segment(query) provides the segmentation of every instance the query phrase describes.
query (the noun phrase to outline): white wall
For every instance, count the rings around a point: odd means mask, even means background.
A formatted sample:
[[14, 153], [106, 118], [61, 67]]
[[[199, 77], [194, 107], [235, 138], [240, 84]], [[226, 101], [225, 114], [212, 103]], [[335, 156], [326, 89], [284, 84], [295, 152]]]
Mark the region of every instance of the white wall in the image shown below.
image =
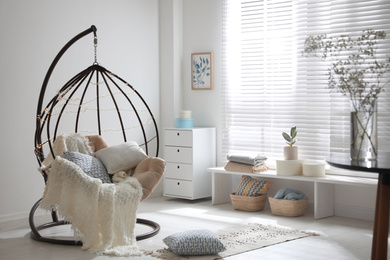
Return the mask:
[[[0, 89], [1, 137], [1, 163], [2, 167], [0, 183], [0, 220], [18, 217], [26, 217], [31, 207], [42, 195], [44, 186], [43, 179], [37, 170], [38, 166], [34, 153], [34, 139], [36, 109], [39, 93], [45, 74], [56, 54], [70, 39], [93, 24], [97, 26], [98, 42], [98, 60], [102, 65], [133, 85], [148, 102], [158, 121], [159, 118], [159, 67], [158, 10], [159, 4], [157, 0], [124, 0], [106, 1], [102, 0], [64, 1], [40, 0], [33, 1], [25, 0], [0, 0], [0, 24], [1, 46], [0, 51], [1, 85]], [[71, 77], [93, 63], [93, 38], [92, 34], [75, 43], [62, 58], [56, 68], [49, 84], [61, 86]]]
[[[221, 0], [160, 0], [160, 55], [161, 101], [162, 127], [174, 127], [176, 118], [179, 110], [192, 110], [195, 126], [214, 126], [219, 128], [221, 123], [220, 116], [221, 104], [220, 85], [221, 79], [220, 75], [221, 43], [221, 21], [222, 17]], [[214, 52], [214, 90], [191, 90], [191, 53], [198, 52]]]
[[175, 117], [182, 106], [182, 56], [183, 58], [182, 49], [182, 0], [160, 0], [159, 22], [160, 34], [160, 82], [161, 104], [160, 108], [161, 114], [161, 121], [162, 129], [168, 127], [174, 127], [175, 121]]
[[[221, 60], [222, 46], [222, 35], [221, 31], [222, 25], [222, 0], [184, 0], [183, 5], [183, 60], [182, 64], [183, 72], [183, 79], [182, 84], [183, 90], [183, 110], [193, 110], [194, 125], [198, 126], [214, 126], [221, 130]], [[199, 53], [201, 52], [213, 52], [214, 60], [214, 90], [191, 90], [191, 53]], [[220, 142], [218, 142], [217, 148], [217, 153], [220, 154]], [[219, 135], [218, 140], [222, 140]]]

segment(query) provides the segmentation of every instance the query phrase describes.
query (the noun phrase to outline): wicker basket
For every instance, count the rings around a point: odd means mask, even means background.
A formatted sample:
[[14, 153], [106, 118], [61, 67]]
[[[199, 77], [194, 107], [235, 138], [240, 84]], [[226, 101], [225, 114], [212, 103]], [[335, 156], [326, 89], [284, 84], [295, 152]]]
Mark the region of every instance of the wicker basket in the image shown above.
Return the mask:
[[272, 213], [276, 215], [295, 217], [299, 216], [304, 215], [309, 199], [303, 200], [299, 200], [295, 201], [293, 200], [289, 200], [275, 199], [271, 197], [269, 197], [269, 201]]
[[266, 193], [256, 197], [252, 197], [246, 196], [235, 195], [235, 193], [231, 193], [230, 196], [234, 209], [238, 210], [247, 211], [252, 211], [252, 212], [256, 211], [260, 211], [264, 209], [266, 202], [267, 195]]

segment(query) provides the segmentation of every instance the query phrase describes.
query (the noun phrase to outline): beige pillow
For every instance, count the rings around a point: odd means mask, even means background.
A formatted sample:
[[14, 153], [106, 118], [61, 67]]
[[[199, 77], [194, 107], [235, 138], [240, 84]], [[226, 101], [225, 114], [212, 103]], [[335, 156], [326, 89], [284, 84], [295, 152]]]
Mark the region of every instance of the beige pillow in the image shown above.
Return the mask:
[[149, 197], [153, 190], [157, 186], [161, 179], [165, 170], [165, 161], [160, 158], [156, 157], [152, 157], [144, 160], [138, 164], [131, 176], [135, 178], [139, 181], [143, 188], [143, 196], [141, 200], [144, 200]]
[[127, 171], [127, 170], [135, 167], [138, 163], [147, 158], [147, 156], [144, 151], [140, 148], [136, 142], [127, 142], [117, 145], [110, 146], [102, 149], [95, 152], [95, 156], [101, 160], [105, 166], [109, 174], [113, 174], [119, 171]]
[[104, 148], [108, 147], [108, 145], [104, 138], [102, 136], [98, 135], [94, 135], [90, 136], [86, 136], [87, 140], [88, 139], [90, 147], [91, 147], [93, 152], [95, 152]]

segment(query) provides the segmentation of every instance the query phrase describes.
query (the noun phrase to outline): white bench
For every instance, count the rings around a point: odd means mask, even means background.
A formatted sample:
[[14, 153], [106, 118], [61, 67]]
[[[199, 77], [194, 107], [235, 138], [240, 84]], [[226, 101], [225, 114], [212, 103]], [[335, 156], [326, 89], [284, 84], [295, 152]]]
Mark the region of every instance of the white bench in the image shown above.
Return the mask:
[[253, 173], [233, 172], [227, 171], [222, 167], [215, 167], [213, 168], [208, 168], [207, 171], [212, 173], [212, 204], [221, 204], [230, 202], [230, 197], [232, 181], [232, 175], [247, 175], [255, 177], [259, 177], [308, 182], [312, 182], [314, 185], [314, 218], [317, 219], [333, 216], [334, 214], [334, 185], [338, 184], [361, 186], [370, 185], [377, 187], [378, 182], [377, 178], [368, 178], [348, 176], [332, 175], [327, 175], [324, 177], [289, 176], [281, 176], [276, 174], [276, 170], [270, 170], [260, 173]]

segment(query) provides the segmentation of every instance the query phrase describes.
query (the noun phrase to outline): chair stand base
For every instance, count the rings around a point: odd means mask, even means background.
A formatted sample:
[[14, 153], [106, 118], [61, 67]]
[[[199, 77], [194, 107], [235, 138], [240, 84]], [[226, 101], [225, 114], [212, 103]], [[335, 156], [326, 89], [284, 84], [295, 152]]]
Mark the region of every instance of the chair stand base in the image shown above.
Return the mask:
[[[29, 219], [30, 229], [31, 227], [30, 237], [34, 240], [47, 243], [56, 244], [69, 245], [82, 246], [82, 242], [77, 240], [71, 240], [52, 238], [42, 236], [38, 231], [58, 226], [72, 224], [62, 220], [58, 221], [57, 214], [54, 210], [52, 213], [53, 222], [46, 223], [36, 227], [34, 221], [34, 215], [36, 210], [40, 205], [42, 198], [35, 203], [30, 212]], [[160, 230], [160, 225], [153, 221], [141, 218], [137, 218], [135, 223], [148, 226], [152, 228], [152, 230], [148, 232], [141, 234], [137, 235], [136, 238], [137, 241], [143, 240], [154, 236], [158, 234]]]

